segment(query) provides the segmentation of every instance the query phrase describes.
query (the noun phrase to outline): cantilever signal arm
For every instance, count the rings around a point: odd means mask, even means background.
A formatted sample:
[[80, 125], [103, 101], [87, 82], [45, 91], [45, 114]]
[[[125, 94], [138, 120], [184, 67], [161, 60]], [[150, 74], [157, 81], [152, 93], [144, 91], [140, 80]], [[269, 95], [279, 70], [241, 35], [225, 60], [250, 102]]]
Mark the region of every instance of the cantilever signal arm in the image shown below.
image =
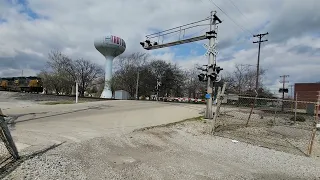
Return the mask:
[[183, 40], [167, 43], [158, 45], [150, 46], [145, 48], [146, 50], [150, 50], [162, 48], [178, 45], [188, 43], [197, 41], [206, 39], [207, 38], [206, 35], [202, 35], [202, 36], [195, 37]]
[[[206, 39], [215, 38], [217, 33], [213, 30], [205, 33], [207, 34], [199, 36], [190, 38], [188, 39], [181, 40], [168, 43], [163, 44], [159, 44], [159, 46], [156, 42], [153, 46], [149, 40], [144, 41], [149, 45], [145, 47], [142, 47], [147, 50], [152, 50], [162, 48], [178, 45], [182, 44], [189, 43]], [[140, 42], [141, 45], [143, 45], [143, 42]]]

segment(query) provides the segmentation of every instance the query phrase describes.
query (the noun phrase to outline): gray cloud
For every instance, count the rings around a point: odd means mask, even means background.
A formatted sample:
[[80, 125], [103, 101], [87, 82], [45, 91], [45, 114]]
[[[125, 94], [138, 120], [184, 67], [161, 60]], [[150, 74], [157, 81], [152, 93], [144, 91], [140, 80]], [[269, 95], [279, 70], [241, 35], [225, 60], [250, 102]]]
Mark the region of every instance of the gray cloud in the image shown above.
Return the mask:
[[25, 68], [40, 69], [44, 67], [45, 63], [44, 59], [36, 55], [31, 55], [26, 53], [20, 52], [19, 51], [15, 57], [0, 57], [0, 67], [3, 68]]
[[317, 7], [320, 7], [320, 1], [315, 0], [305, 1], [303, 4], [299, 1], [286, 0], [282, 3], [280, 12], [274, 11], [270, 14], [271, 18], [270, 22], [265, 29], [267, 31], [271, 34], [269, 38], [272, 42], [282, 42], [287, 40], [293, 37], [301, 37], [301, 36], [317, 32], [319, 32], [320, 28], [320, 14]]
[[16, 75], [14, 76], [21, 75], [21, 71], [25, 69], [29, 72], [32, 71], [32, 72], [36, 72], [44, 68], [45, 68], [46, 63], [46, 59], [40, 57], [36, 55], [32, 55], [22, 52], [18, 51], [16, 56], [12, 57], [0, 57], [0, 72], [1, 76], [9, 76]]
[[309, 46], [302, 45], [298, 45], [296, 46], [295, 46], [289, 49], [288, 51], [290, 52], [294, 52], [300, 54], [308, 54], [312, 56], [316, 56], [318, 55], [319, 57], [320, 53], [319, 55], [320, 51], [320, 48], [316, 48]]
[[[257, 44], [252, 43], [254, 39], [250, 33], [241, 29], [236, 25], [224, 14], [220, 11], [208, 0], [187, 0], [179, 1], [179, 6], [174, 6], [172, 0], [153, 1], [149, 0], [142, 1], [118, 0], [102, 1], [104, 0], [88, 1], [69, 0], [64, 2], [52, 1], [34, 0], [29, 2], [29, 7], [38, 14], [49, 18], [43, 19], [37, 19], [32, 21], [25, 16], [18, 13], [18, 8], [11, 6], [0, 0], [0, 19], [5, 19], [7, 23], [0, 23], [0, 74], [10, 74], [10, 71], [19, 74], [21, 68], [27, 67], [31, 73], [43, 68], [49, 51], [55, 49], [62, 51], [74, 59], [82, 57], [104, 65], [104, 57], [93, 47], [93, 39], [110, 33], [120, 36], [126, 41], [127, 47], [125, 54], [138, 51], [154, 54], [159, 58], [177, 62], [186, 67], [191, 67], [195, 63], [204, 63], [208, 61], [202, 57], [190, 55], [187, 59], [179, 59], [172, 47], [155, 51], [144, 51], [138, 43], [153, 29], [163, 30], [205, 18], [209, 15], [210, 10], [216, 10], [223, 23], [219, 25], [218, 44], [219, 53], [218, 61], [226, 71], [232, 71], [235, 63], [251, 64], [255, 66], [257, 57]], [[314, 56], [319, 56], [320, 41], [318, 37], [312, 40], [307, 37], [319, 31], [320, 13], [315, 8], [320, 6], [320, 1], [312, 0], [307, 0], [302, 3], [298, 1], [286, 0], [254, 0], [244, 0], [234, 1], [245, 16], [241, 15], [227, 0], [214, 0], [235, 21], [244, 28], [255, 33], [269, 32], [268, 38], [269, 42], [263, 44], [261, 55], [261, 66], [268, 69], [268, 81], [270, 85], [275, 83], [281, 74], [292, 74], [292, 82], [304, 81], [311, 81], [320, 75], [315, 69], [320, 64]], [[302, 71], [310, 72], [297, 74], [296, 69], [300, 67]], [[201, 27], [193, 31], [186, 32], [189, 34], [200, 31]]]

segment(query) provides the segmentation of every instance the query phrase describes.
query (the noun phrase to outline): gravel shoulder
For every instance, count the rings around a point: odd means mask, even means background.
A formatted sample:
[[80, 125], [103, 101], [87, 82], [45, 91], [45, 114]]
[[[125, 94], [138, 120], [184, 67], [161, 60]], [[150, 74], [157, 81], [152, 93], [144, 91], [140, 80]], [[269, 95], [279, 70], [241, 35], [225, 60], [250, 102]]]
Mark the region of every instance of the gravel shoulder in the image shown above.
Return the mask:
[[[232, 139], [216, 136], [212, 136], [206, 133], [209, 125], [200, 119], [195, 121], [188, 121], [167, 126], [141, 129], [127, 134], [116, 134], [101, 138], [97, 138], [79, 143], [75, 143], [63, 144], [46, 152], [31, 156], [18, 164], [13, 171], [7, 171], [5, 179], [123, 179], [182, 179], [189, 180], [197, 179], [201, 180], [210, 179], [320, 179], [320, 161], [317, 159], [256, 146], [243, 142], [233, 142]], [[30, 150], [26, 150], [24, 155], [28, 155]]]

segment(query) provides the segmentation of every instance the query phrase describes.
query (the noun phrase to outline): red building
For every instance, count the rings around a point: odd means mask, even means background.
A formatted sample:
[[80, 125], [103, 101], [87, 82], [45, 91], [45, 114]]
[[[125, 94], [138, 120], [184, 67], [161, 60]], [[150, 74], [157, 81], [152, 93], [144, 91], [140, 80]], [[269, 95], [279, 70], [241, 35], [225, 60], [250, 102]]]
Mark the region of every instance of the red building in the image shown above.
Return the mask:
[[318, 101], [320, 90], [320, 83], [295, 83], [294, 90], [295, 95], [295, 99], [297, 94], [297, 100], [299, 101], [316, 102]]

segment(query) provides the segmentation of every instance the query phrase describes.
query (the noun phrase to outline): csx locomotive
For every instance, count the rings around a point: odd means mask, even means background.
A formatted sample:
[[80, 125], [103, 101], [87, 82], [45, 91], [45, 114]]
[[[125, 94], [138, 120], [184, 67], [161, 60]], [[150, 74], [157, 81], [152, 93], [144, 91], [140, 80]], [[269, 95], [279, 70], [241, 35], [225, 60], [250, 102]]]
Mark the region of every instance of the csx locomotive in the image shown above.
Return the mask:
[[12, 77], [0, 78], [0, 90], [5, 91], [26, 92], [35, 93], [43, 92], [43, 84], [40, 77], [31, 76], [29, 77]]

